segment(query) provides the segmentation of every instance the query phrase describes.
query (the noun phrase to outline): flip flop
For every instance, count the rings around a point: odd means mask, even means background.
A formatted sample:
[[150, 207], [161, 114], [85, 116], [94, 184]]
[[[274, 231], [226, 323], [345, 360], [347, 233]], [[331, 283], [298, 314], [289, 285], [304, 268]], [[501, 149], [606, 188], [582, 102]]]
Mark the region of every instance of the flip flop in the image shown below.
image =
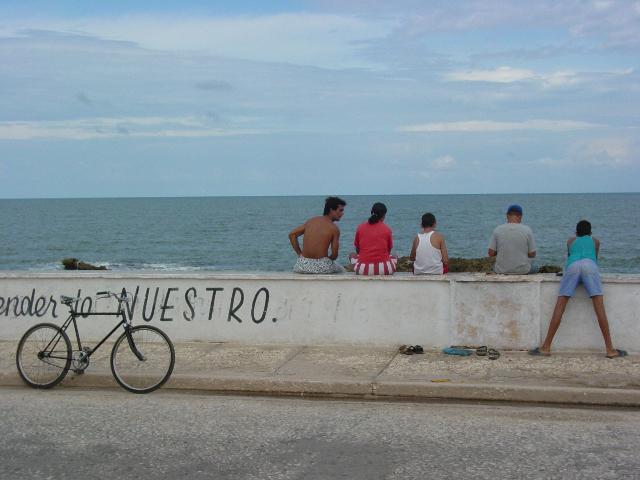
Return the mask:
[[476, 348], [476, 355], [481, 356], [486, 356], [488, 351], [488, 347], [486, 346], [483, 346]]
[[628, 355], [628, 352], [622, 349], [616, 349], [617, 355], [612, 356], [606, 355], [607, 358], [612, 359], [622, 357], [624, 357]]
[[494, 349], [489, 349], [488, 352], [488, 358], [491, 360], [495, 360], [499, 358], [500, 356], [500, 352]]
[[423, 354], [424, 352], [424, 351], [423, 347], [419, 345], [416, 345], [412, 347], [413, 349], [413, 353], [418, 354]]
[[414, 354], [414, 350], [412, 346], [404, 345], [402, 345], [399, 349], [399, 353], [401, 353], [407, 355], [412, 355]]
[[528, 350], [528, 354], [534, 356], [549, 356], [552, 354], [545, 352], [541, 351], [539, 347], [535, 347], [535, 348]]
[[442, 350], [442, 352], [448, 355], [464, 356], [468, 356], [471, 355], [471, 351], [469, 350], [458, 348], [453, 347], [449, 347]]

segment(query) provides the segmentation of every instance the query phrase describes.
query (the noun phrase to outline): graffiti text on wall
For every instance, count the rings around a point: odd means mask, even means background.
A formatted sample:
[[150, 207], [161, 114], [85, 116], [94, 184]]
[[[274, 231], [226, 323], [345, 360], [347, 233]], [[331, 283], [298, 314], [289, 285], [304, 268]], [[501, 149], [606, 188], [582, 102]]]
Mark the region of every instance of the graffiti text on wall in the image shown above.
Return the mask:
[[[183, 290], [177, 287], [159, 288], [137, 286], [133, 291], [129, 290], [131, 301], [127, 304], [123, 304], [127, 311], [127, 316], [131, 318], [139, 317], [148, 322], [153, 320], [166, 321], [184, 320], [189, 321], [202, 319], [213, 320], [217, 311], [227, 321], [241, 323], [248, 320], [258, 325], [268, 318], [268, 310], [270, 298], [270, 291], [264, 287], [251, 292], [239, 287], [228, 289], [217, 287], [209, 287], [199, 290], [192, 286]], [[34, 287], [28, 295], [0, 296], [0, 316], [25, 317], [42, 317], [49, 316], [55, 318], [61, 315], [61, 306], [53, 295], [39, 294]], [[79, 299], [73, 304], [74, 310], [82, 314], [96, 311], [98, 308], [93, 296], [84, 294], [80, 288], [70, 296]], [[277, 318], [272, 318], [271, 322], [276, 322]], [[98, 310], [103, 310], [102, 304]]]

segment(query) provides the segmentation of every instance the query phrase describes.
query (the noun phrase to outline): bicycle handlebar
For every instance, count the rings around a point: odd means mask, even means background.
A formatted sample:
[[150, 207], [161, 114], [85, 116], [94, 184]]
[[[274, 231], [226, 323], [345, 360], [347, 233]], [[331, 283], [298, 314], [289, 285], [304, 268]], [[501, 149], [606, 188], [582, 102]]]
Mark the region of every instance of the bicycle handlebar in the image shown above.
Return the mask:
[[129, 294], [126, 290], [122, 290], [124, 291], [120, 294], [109, 291], [105, 291], [97, 292], [96, 295], [101, 296], [104, 298], [110, 297], [114, 297], [119, 303], [122, 302], [127, 302], [127, 304], [130, 300]]
[[[104, 291], [96, 292], [96, 296], [99, 298], [105, 298], [114, 297], [119, 303], [123, 302], [127, 303], [131, 301], [130, 300], [129, 293], [125, 290], [120, 294], [108, 291]], [[69, 306], [73, 303], [81, 300], [80, 296], [77, 298], [61, 295], [60, 298], [61, 303]]]

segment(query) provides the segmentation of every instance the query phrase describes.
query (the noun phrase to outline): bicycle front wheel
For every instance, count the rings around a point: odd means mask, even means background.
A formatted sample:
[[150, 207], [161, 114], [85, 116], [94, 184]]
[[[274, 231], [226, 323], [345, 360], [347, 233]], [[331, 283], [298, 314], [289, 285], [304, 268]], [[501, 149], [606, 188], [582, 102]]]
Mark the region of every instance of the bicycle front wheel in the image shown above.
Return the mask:
[[145, 325], [130, 328], [131, 343], [127, 336], [127, 332], [123, 333], [114, 344], [111, 355], [111, 370], [118, 384], [132, 393], [149, 393], [161, 387], [169, 378], [173, 370], [175, 359], [175, 353], [173, 344], [166, 334], [156, 327]]
[[19, 374], [25, 383], [34, 388], [51, 388], [59, 383], [66, 375], [70, 367], [72, 352], [71, 343], [66, 333], [56, 325], [48, 323], [36, 324], [26, 332], [20, 340], [16, 354], [16, 363]]

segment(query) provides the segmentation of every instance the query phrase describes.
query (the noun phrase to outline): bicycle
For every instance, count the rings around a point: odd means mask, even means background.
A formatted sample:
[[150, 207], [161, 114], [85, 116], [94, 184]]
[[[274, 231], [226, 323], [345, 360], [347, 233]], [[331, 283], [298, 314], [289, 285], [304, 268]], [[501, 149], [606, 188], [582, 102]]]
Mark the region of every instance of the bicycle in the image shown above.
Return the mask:
[[[71, 368], [77, 374], [83, 374], [90, 362], [90, 358], [119, 327], [123, 327], [124, 331], [114, 343], [110, 357], [111, 372], [120, 386], [133, 393], [149, 393], [161, 387], [171, 376], [175, 362], [175, 351], [172, 342], [164, 332], [155, 326], [145, 325], [132, 326], [132, 318], [127, 319], [123, 304], [131, 300], [124, 289], [121, 294], [114, 293], [107, 291], [97, 292], [97, 298], [115, 298], [118, 302], [117, 312], [81, 312], [76, 309], [80, 299], [64, 296], [60, 297], [61, 303], [69, 307], [69, 316], [61, 327], [51, 323], [40, 323], [27, 330], [19, 342], [16, 354], [17, 369], [23, 381], [33, 388], [45, 389], [52, 388], [63, 380]], [[93, 348], [82, 345], [76, 319], [90, 316], [117, 316], [121, 318], [116, 326]], [[78, 349], [74, 350], [66, 330], [73, 324]]]

